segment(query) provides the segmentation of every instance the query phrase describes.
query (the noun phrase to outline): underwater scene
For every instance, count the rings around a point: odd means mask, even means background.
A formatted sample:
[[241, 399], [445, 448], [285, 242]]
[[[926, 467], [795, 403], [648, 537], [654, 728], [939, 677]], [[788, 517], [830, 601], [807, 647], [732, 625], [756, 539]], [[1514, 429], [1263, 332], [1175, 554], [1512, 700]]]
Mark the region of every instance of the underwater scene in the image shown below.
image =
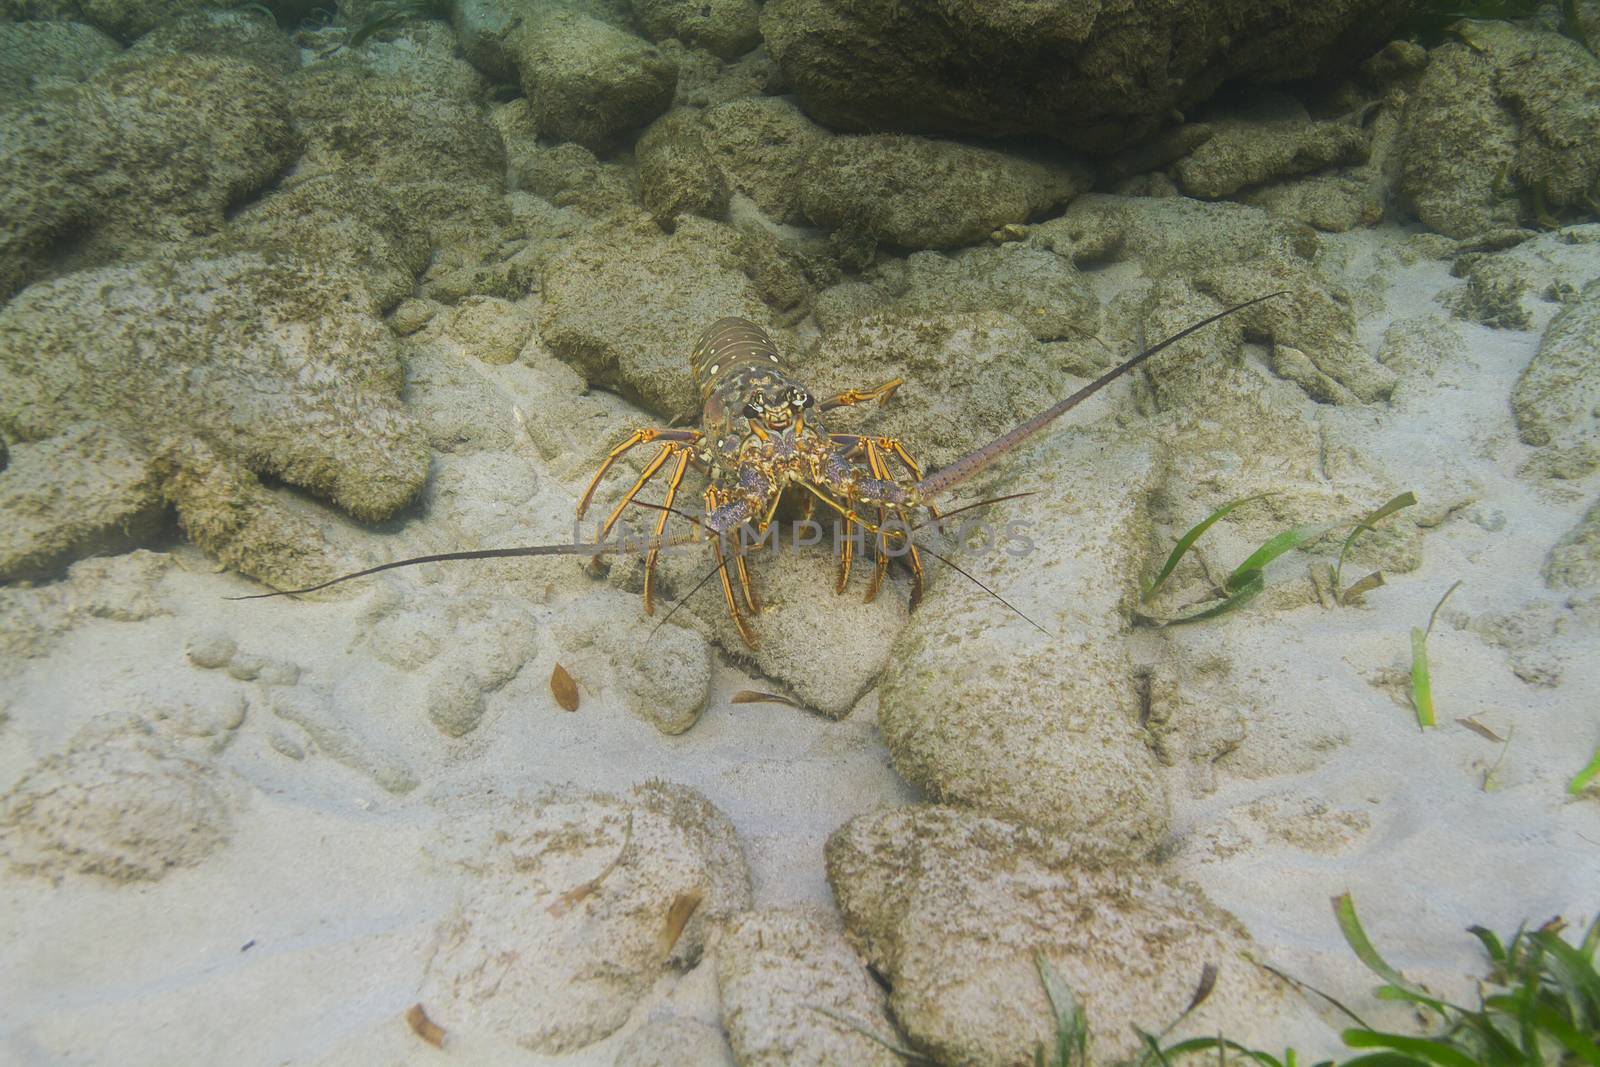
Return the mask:
[[1600, 1067], [1600, 0], [0, 0], [0, 1065], [939, 1067]]

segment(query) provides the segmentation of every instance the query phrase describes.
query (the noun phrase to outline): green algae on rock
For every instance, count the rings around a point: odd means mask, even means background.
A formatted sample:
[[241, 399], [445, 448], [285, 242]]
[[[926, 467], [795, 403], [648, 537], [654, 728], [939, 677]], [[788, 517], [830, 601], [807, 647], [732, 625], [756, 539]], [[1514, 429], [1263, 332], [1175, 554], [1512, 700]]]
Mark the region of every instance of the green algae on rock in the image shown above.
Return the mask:
[[[225, 563], [266, 581], [299, 585], [326, 574], [325, 546], [314, 528], [278, 503], [258, 480], [263, 475], [309, 490], [364, 520], [385, 519], [414, 499], [428, 473], [429, 453], [425, 438], [397, 401], [402, 374], [393, 339], [364, 288], [352, 279], [287, 260], [245, 254], [215, 259], [102, 268], [31, 286], [0, 311], [0, 426], [13, 440], [42, 443], [90, 423], [115, 428], [135, 460], [125, 464], [130, 479], [154, 477], [195, 543]], [[58, 495], [49, 502], [49, 519], [66, 527], [78, 520], [78, 501]]]

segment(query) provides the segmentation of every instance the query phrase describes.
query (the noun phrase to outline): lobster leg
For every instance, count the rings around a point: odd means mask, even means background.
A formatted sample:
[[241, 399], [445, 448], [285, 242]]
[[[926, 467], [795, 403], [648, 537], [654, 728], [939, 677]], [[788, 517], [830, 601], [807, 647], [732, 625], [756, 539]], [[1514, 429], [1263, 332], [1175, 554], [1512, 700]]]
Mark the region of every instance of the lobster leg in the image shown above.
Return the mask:
[[[726, 606], [746, 644], [753, 648], [757, 646], [756, 638], [749, 628], [739, 608], [733, 592], [732, 582], [729, 576], [726, 558], [722, 548], [721, 538], [719, 534], [711, 539], [712, 551], [715, 559]], [[719, 498], [714, 486], [706, 488], [705, 499], [707, 514], [714, 512], [719, 505]], [[737, 558], [742, 565], [742, 554]]]
[[[874, 570], [865, 599], [866, 604], [874, 601], [879, 592], [887, 570], [889, 559], [887, 538], [883, 530], [885, 519], [884, 509], [880, 506], [877, 510], [876, 557]], [[869, 467], [875, 477], [887, 481], [891, 478], [875, 441], [869, 438], [864, 440]]]
[[653, 614], [652, 596], [653, 580], [662, 538], [672, 505], [694, 452], [688, 448], [680, 448], [677, 464], [670, 477], [661, 512], [658, 516], [645, 565], [643, 592], [643, 608], [646, 615]]
[[669, 443], [661, 446], [660, 450], [647, 464], [637, 480], [627, 493], [622, 497], [609, 515], [600, 532], [598, 540], [604, 541], [621, 516], [626, 507], [663, 465], [675, 449], [681, 446]]
[[577, 517], [582, 519], [602, 478], [616, 461], [624, 454], [638, 445], [659, 440], [677, 442], [689, 445], [698, 442], [702, 435], [700, 431], [656, 428], [649, 428], [636, 431], [609, 452], [605, 460], [588, 485], [577, 507]]
[[866, 390], [848, 389], [828, 400], [819, 402], [817, 406], [819, 411], [824, 412], [843, 406], [849, 406], [872, 401], [886, 401], [903, 383], [903, 379], [895, 378], [876, 387]]

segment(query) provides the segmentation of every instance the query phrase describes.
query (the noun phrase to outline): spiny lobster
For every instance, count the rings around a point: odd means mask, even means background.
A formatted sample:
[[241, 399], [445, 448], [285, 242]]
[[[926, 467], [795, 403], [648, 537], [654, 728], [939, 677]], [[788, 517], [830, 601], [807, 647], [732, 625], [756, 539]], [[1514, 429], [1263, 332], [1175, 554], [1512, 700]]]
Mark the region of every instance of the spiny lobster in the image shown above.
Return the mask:
[[[603, 477], [622, 456], [642, 444], [661, 445], [605, 520], [596, 544], [573, 543], [440, 553], [385, 563], [300, 589], [236, 598], [246, 599], [313, 592], [330, 585], [400, 567], [441, 561], [565, 554], [597, 554], [631, 502], [670, 461], [665, 498], [658, 510], [645, 562], [643, 596], [645, 613], [652, 613], [654, 575], [669, 516], [690, 466], [698, 466], [709, 474], [700, 529], [708, 534], [727, 608], [747, 645], [757, 645], [746, 618], [761, 610], [748, 574], [743, 547], [725, 553], [721, 539], [732, 530], [752, 528], [756, 544], [764, 537], [787, 490], [798, 488], [842, 517], [845, 527], [837, 591], [843, 592], [850, 573], [854, 531], [857, 527], [875, 537], [876, 565], [867, 599], [875, 597], [888, 564], [890, 540], [899, 541], [912, 576], [911, 607], [920, 600], [925, 572], [909, 518], [920, 508], [937, 522], [934, 499], [1007, 454], [1069, 410], [1164, 349], [1216, 321], [1282, 294], [1283, 290], [1240, 303], [1190, 325], [1124, 361], [1063, 400], [927, 477], [898, 438], [827, 432], [821, 415], [837, 408], [887, 399], [904, 383], [898, 378], [867, 390], [850, 389], [820, 402], [788, 373], [771, 338], [760, 326], [738, 317], [719, 320], [704, 333], [692, 352], [691, 371], [704, 407], [700, 429], [646, 428], [637, 430], [611, 450], [579, 500], [576, 514], [582, 519]], [[741, 610], [729, 572], [730, 558], [745, 609]], [[911, 476], [909, 484], [895, 480], [891, 462]]]

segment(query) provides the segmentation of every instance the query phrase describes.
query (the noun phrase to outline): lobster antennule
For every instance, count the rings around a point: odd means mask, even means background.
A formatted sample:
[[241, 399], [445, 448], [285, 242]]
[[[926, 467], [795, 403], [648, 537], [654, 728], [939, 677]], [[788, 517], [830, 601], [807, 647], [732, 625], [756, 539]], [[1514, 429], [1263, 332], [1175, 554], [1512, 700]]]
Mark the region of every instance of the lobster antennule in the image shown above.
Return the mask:
[[1018, 447], [1063, 414], [1159, 352], [1210, 324], [1257, 304], [1287, 294], [1289, 290], [1281, 290], [1234, 305], [1195, 323], [1143, 350], [1052, 407], [1020, 424], [1004, 435], [961, 457], [917, 483], [916, 492], [920, 500], [929, 501], [955, 485], [967, 480], [999, 458]]

